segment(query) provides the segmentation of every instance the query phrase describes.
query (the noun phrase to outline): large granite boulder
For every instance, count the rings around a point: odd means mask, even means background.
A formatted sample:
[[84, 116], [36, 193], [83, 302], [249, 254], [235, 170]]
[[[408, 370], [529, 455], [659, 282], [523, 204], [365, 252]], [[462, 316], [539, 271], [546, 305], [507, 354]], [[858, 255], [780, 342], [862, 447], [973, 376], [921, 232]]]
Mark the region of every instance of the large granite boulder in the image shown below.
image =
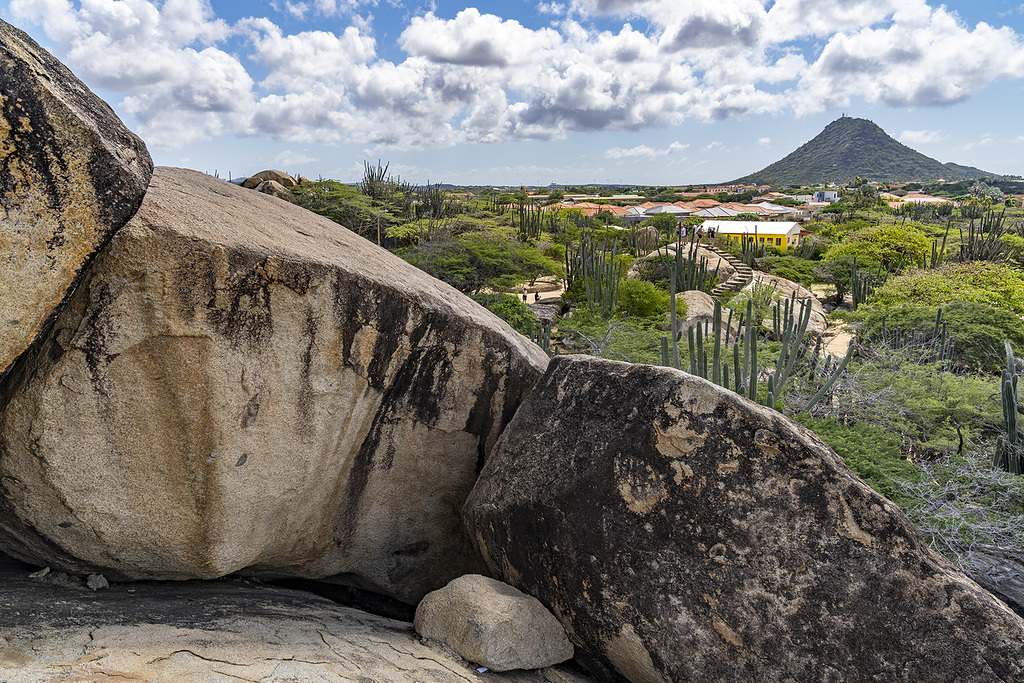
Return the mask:
[[99, 256], [0, 407], [0, 545], [17, 558], [77, 573], [101, 571], [114, 578], [209, 578], [243, 570], [262, 576], [323, 577], [340, 574], [354, 585], [413, 603], [458, 575], [482, 569], [461, 525], [460, 510], [498, 435], [548, 363], [543, 351], [462, 294], [331, 221], [294, 206], [190, 170], [159, 168], [140, 211]]
[[[682, 333], [681, 342], [684, 346], [687, 342], [687, 329], [695, 328], [695, 334], [706, 329], [713, 335], [713, 329], [715, 306], [715, 299], [705, 292], [694, 290], [688, 290], [677, 295], [677, 299], [685, 304], [686, 314], [677, 318], [677, 330]], [[730, 316], [730, 309], [722, 308], [722, 327], [728, 327], [728, 335], [722, 334], [722, 343], [727, 344], [732, 342], [741, 331], [739, 323], [739, 316], [734, 314]]]
[[465, 507], [465, 519], [487, 564], [498, 577], [541, 600], [559, 618], [576, 647], [576, 658], [605, 680], [661, 681], [882, 681], [923, 682], [1024, 680], [1024, 621], [927, 547], [916, 530], [894, 504], [869, 489], [813, 434], [778, 413], [677, 370], [573, 356], [556, 358], [502, 435]]
[[47, 681], [206, 683], [217, 681], [264, 681], [268, 683], [351, 683], [355, 681], [381, 683], [591, 683], [592, 679], [571, 665], [501, 674], [477, 672], [477, 667], [455, 657], [441, 647], [418, 639], [409, 623], [370, 614], [298, 591], [228, 579], [200, 582], [149, 582], [142, 584], [116, 584], [95, 592], [53, 572], [38, 578], [30, 578], [29, 569], [0, 556], [0, 679], [12, 683], [40, 683]]
[[21, 31], [0, 20], [0, 254], [0, 374], [0, 379], [8, 372], [13, 361], [44, 333], [48, 323], [75, 285], [88, 261], [135, 212], [142, 200], [152, 171], [152, 162], [143, 142], [126, 128], [113, 112], [66, 68]]

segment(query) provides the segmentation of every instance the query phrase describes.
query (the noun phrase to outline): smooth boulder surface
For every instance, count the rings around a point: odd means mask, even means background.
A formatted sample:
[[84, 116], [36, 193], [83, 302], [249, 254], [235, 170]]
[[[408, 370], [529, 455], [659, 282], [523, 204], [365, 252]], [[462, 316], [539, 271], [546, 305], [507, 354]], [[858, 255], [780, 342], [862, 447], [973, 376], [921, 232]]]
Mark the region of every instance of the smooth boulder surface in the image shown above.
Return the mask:
[[465, 659], [495, 671], [544, 668], [573, 658], [573, 648], [559, 622], [537, 599], [490, 577], [471, 574], [455, 579], [443, 588], [428, 594], [417, 606], [414, 624], [417, 632], [426, 639], [443, 643]]
[[75, 285], [88, 261], [134, 213], [143, 199], [152, 170], [152, 162], [143, 142], [126, 128], [114, 113], [63, 65], [21, 31], [0, 20], [0, 254], [0, 370], [0, 379], [10, 372], [12, 363], [41, 335]]
[[103, 573], [110, 579], [205, 579], [240, 571], [255, 575], [319, 578], [338, 575], [352, 585], [412, 603], [459, 575], [483, 570], [461, 526], [460, 510], [497, 437], [547, 365], [541, 350], [469, 298], [340, 226], [311, 212], [193, 171], [158, 168], [139, 212], [92, 264], [87, 275], [0, 410], [0, 546], [18, 559], [79, 574]]
[[278, 170], [268, 169], [257, 173], [249, 177], [242, 183], [242, 187], [249, 189], [255, 189], [262, 183], [266, 181], [274, 181], [286, 188], [294, 186], [298, 184], [295, 178], [289, 174]]
[[217, 681], [260, 681], [271, 683], [468, 683], [495, 681], [511, 683], [589, 683], [592, 679], [569, 665], [529, 672], [477, 673], [477, 668], [416, 637], [411, 624], [362, 612], [303, 592], [230, 579], [199, 582], [149, 582], [141, 584], [116, 584], [97, 592], [51, 575], [29, 579], [29, 569], [0, 555], [0, 679], [9, 683], [43, 683], [51, 681], [202, 683]]
[[811, 306], [811, 316], [808, 323], [807, 331], [810, 336], [821, 336], [828, 327], [823, 306], [816, 296], [809, 290], [798, 283], [781, 277], [765, 273], [757, 272], [753, 279], [742, 291], [746, 293], [752, 292], [754, 286], [764, 286], [771, 287], [780, 300], [788, 300], [795, 295], [799, 311], [799, 302], [803, 301]]
[[258, 192], [264, 193], [292, 203], [296, 203], [294, 196], [282, 185], [278, 182], [273, 180], [265, 180], [254, 189]]
[[[705, 292], [694, 290], [688, 290], [678, 294], [677, 298], [686, 304], [686, 315], [677, 319], [677, 330], [683, 333], [679, 344], [686, 346], [687, 341], [687, 331], [690, 327], [695, 328], [695, 334], [705, 329], [712, 330], [715, 307], [715, 299]], [[728, 344], [727, 337], [732, 340], [740, 331], [739, 316], [733, 315], [730, 323], [729, 311], [723, 308], [722, 315], [722, 324], [723, 328], [728, 324], [728, 335], [722, 334], [722, 344]]]
[[539, 599], [559, 618], [576, 647], [576, 659], [605, 680], [660, 681], [899, 681], [904, 683], [1024, 680], [1024, 621], [927, 547], [917, 531], [893, 503], [870, 490], [813, 434], [779, 414], [696, 377], [668, 368], [626, 364], [581, 356], [557, 357], [503, 434], [465, 506], [466, 524], [494, 575]]

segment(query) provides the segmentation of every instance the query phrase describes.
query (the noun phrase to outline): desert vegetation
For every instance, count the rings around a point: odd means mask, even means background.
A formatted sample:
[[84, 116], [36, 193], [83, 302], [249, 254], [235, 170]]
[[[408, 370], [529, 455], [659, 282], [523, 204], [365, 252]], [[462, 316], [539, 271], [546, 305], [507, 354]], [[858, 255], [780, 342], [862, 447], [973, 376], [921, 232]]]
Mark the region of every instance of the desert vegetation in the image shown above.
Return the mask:
[[[811, 224], [800, 248], [783, 251], [763, 244], [753, 248], [719, 238], [715, 244], [756, 269], [812, 288], [829, 303], [829, 326], [846, 328], [854, 337], [849, 347], [827, 353], [821, 339], [806, 332], [809, 308], [763, 284], [718, 298], [714, 317], [681, 333], [676, 323], [687, 315], [681, 293], [693, 288], [709, 292], [719, 279], [693, 249], [694, 230], [676, 252], [662, 249], [675, 241], [674, 219], [666, 214], [629, 229], [615, 223], [607, 213], [589, 217], [574, 209], [544, 210], [530, 202], [525, 191], [478, 189], [462, 193], [445, 192], [438, 186], [414, 186], [389, 176], [386, 167], [368, 165], [360, 187], [325, 180], [296, 187], [299, 203], [363, 235], [477, 300], [552, 353], [585, 353], [628, 362], [672, 365], [701, 376], [776, 409], [809, 427], [831, 446], [865, 482], [897, 503], [920, 525], [937, 549], [969, 570], [972, 552], [987, 545], [1024, 545], [1024, 479], [1013, 474], [1018, 451], [1016, 376], [1020, 370], [1013, 352], [1024, 350], [1024, 215], [982, 195], [968, 196], [961, 207], [892, 210], [868, 192], [851, 192]], [[540, 326], [521, 294], [542, 279], [562, 286], [557, 300], [561, 313], [552, 327]], [[637, 237], [647, 227], [657, 232], [657, 246]], [[666, 188], [648, 188], [651, 198], [669, 193]]]

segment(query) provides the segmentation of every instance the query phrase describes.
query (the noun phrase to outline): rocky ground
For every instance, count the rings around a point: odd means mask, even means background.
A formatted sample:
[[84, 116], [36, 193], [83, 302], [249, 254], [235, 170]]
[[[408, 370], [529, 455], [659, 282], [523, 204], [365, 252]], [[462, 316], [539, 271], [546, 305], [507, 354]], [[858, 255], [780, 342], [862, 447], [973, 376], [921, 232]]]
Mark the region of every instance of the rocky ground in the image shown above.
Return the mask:
[[308, 593], [232, 578], [210, 581], [117, 583], [92, 591], [81, 578], [50, 571], [39, 577], [37, 569], [0, 554], [0, 678], [7, 683], [41, 683], [45, 681], [135, 682], [150, 681], [170, 682], [251, 681], [454, 683], [501, 681], [517, 683], [584, 683], [591, 680], [571, 665], [499, 674], [482, 671], [436, 644], [418, 638], [411, 623], [378, 616], [340, 605]]

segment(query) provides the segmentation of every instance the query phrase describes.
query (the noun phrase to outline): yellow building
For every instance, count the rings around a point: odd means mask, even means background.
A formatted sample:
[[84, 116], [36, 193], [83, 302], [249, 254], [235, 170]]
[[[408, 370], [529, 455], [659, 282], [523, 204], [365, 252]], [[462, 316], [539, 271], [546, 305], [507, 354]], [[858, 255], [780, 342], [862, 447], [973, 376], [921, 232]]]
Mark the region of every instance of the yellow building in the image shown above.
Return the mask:
[[744, 221], [706, 220], [702, 225], [706, 235], [709, 229], [714, 229], [716, 236], [724, 236], [736, 239], [742, 239], [753, 240], [760, 244], [770, 245], [782, 249], [799, 246], [801, 235], [806, 233], [797, 222], [771, 221]]

